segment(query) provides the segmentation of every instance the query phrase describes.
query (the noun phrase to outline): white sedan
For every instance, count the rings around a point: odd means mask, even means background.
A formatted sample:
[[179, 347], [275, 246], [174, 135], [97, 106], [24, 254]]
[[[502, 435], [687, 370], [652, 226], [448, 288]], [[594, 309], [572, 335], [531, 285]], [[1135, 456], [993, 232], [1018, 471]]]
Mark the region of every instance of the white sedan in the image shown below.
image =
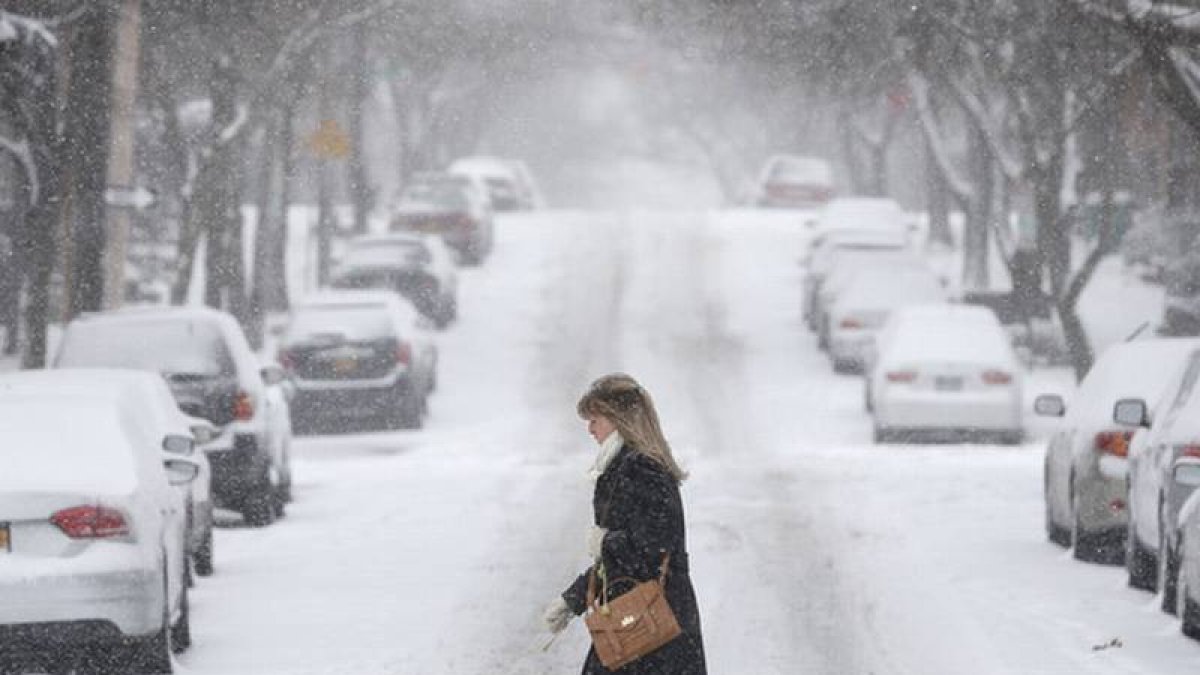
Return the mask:
[[0, 599], [0, 660], [44, 659], [83, 650], [89, 662], [81, 671], [172, 673], [171, 646], [185, 647], [189, 638], [187, 591], [185, 580], [185, 519], [183, 499], [171, 484], [185, 484], [195, 478], [196, 466], [179, 458], [165, 461], [158, 447], [149, 445], [137, 422], [138, 411], [126, 410], [109, 400], [35, 397], [0, 406], [0, 455], [7, 470], [0, 472]]
[[921, 306], [897, 311], [883, 331], [869, 389], [876, 442], [916, 440], [994, 439], [1004, 443], [1019, 443], [1023, 438], [1021, 407], [1022, 397], [1022, 372], [1018, 360], [1000, 323], [988, 309], [959, 305]]

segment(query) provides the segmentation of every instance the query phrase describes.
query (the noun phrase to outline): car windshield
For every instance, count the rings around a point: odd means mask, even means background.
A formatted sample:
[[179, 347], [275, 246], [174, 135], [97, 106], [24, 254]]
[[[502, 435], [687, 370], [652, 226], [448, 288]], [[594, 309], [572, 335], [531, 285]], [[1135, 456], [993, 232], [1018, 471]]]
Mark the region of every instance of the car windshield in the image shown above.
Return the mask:
[[410, 186], [404, 190], [401, 196], [402, 205], [419, 205], [430, 206], [448, 210], [466, 208], [468, 203], [462, 187], [450, 182], [434, 182], [432, 183], [423, 183]]
[[230, 376], [237, 371], [219, 328], [206, 321], [187, 319], [156, 320], [76, 322], [66, 333], [55, 364], [61, 368], [111, 367], [203, 376]]

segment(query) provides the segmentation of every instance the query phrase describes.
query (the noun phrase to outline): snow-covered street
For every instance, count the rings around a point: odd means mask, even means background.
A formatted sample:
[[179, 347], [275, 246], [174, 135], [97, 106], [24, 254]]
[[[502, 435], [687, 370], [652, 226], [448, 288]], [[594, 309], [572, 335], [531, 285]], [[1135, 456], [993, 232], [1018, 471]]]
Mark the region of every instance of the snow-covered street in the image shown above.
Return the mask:
[[195, 647], [178, 659], [184, 673], [575, 673], [588, 644], [579, 620], [545, 652], [540, 610], [583, 569], [591, 493], [585, 474], [595, 449], [573, 407], [592, 378], [617, 369], [634, 374], [655, 396], [669, 438], [691, 477], [684, 485], [692, 566], [711, 673], [1171, 673], [1197, 670], [1200, 645], [1179, 635], [1177, 620], [1160, 612], [1153, 596], [1126, 588], [1123, 569], [1081, 564], [1045, 539], [1042, 526], [1041, 446], [873, 446], [859, 378], [834, 374], [799, 321], [802, 228], [785, 218], [748, 218], [736, 213], [634, 211], [615, 213], [547, 211], [500, 220], [496, 252], [487, 265], [462, 274], [461, 320], [440, 338], [442, 372], [428, 427], [422, 431], [305, 438], [294, 449], [295, 497], [286, 519], [266, 530], [243, 530], [233, 519], [216, 534], [216, 576], [199, 581], [191, 596]]

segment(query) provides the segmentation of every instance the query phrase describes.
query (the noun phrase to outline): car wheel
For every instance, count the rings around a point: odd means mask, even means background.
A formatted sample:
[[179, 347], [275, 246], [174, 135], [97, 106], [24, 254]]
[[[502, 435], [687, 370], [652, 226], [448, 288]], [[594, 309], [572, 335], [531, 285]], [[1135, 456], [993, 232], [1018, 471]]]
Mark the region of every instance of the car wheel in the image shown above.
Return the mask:
[[207, 577], [212, 575], [214, 571], [214, 535], [212, 526], [210, 525], [204, 540], [193, 554], [193, 564], [195, 575], [202, 577]]
[[185, 586], [180, 602], [180, 618], [170, 627], [170, 643], [171, 651], [176, 654], [182, 653], [191, 647], [189, 592]]
[[1072, 476], [1071, 485], [1071, 504], [1072, 508], [1071, 518], [1072, 525], [1070, 533], [1070, 541], [1073, 557], [1077, 560], [1088, 562], [1096, 561], [1100, 556], [1100, 551], [1095, 539], [1092, 535], [1085, 530], [1080, 520], [1079, 499], [1074, 484], [1074, 479]]
[[1177, 553], [1165, 542], [1160, 548], [1159, 583], [1162, 600], [1161, 606], [1163, 611], [1169, 614], [1175, 614], [1177, 610], [1178, 594], [1178, 582], [1179, 562]]
[[1125, 557], [1129, 586], [1143, 590], [1154, 591], [1156, 584], [1157, 562], [1152, 554], [1141, 545], [1131, 518], [1126, 538]]
[[413, 430], [422, 428], [423, 424], [423, 420], [424, 396], [411, 393], [405, 397], [404, 401], [399, 410], [399, 425], [401, 429]]
[[1184, 635], [1194, 639], [1200, 639], [1200, 604], [1193, 600], [1185, 585], [1181, 590], [1182, 606], [1179, 608], [1181, 617], [1181, 630]]
[[263, 527], [268, 526], [274, 522], [276, 514], [276, 508], [277, 497], [275, 489], [268, 478], [264, 477], [260, 482], [259, 486], [246, 496], [243, 503], [242, 512], [246, 524], [251, 527]]
[[1048, 470], [1044, 477], [1045, 528], [1048, 540], [1061, 546], [1068, 547], [1071, 545], [1071, 534], [1069, 530], [1060, 526], [1055, 522], [1052, 514], [1051, 501]]

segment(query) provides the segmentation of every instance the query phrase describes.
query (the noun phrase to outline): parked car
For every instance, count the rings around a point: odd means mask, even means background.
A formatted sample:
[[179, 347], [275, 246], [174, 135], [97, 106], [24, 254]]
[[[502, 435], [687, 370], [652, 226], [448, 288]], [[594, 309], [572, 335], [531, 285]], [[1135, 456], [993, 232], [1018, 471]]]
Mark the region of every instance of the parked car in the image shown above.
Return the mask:
[[492, 250], [494, 237], [492, 211], [486, 195], [479, 191], [469, 178], [447, 174], [419, 173], [401, 193], [393, 209], [391, 224], [391, 231], [407, 231], [440, 236], [444, 243], [456, 252], [461, 263], [473, 265], [480, 264]]
[[455, 161], [448, 167], [447, 173], [467, 177], [476, 183], [489, 198], [493, 209], [497, 211], [514, 211], [533, 207], [524, 201], [522, 189], [511, 165], [503, 159], [485, 156], [464, 157]]
[[139, 420], [151, 442], [164, 452], [164, 459], [186, 457], [197, 465], [197, 477], [180, 490], [185, 501], [188, 551], [195, 573], [200, 576], [212, 575], [214, 554], [211, 467], [205, 454], [197, 450], [198, 444], [210, 440], [216, 433], [215, 428], [205, 420], [189, 416], [178, 409], [173, 396], [165, 381], [159, 375], [142, 371], [103, 369], [17, 370], [0, 376], [0, 407], [33, 396], [110, 400], [141, 413]]
[[965, 439], [970, 441], [991, 440], [1014, 445], [1023, 439], [1022, 414], [1022, 370], [999, 322], [989, 310], [958, 305], [922, 305], [896, 311], [881, 333], [876, 361], [869, 390], [876, 442]]
[[293, 428], [300, 432], [345, 426], [345, 421], [374, 420], [386, 428], [419, 428], [427, 408], [427, 400], [436, 383], [437, 350], [419, 327], [419, 318], [409, 304], [392, 293], [381, 291], [338, 291], [311, 296], [296, 304], [281, 339], [278, 359], [290, 375], [297, 391], [291, 405]]
[[457, 272], [449, 252], [439, 238], [413, 234], [393, 234], [381, 236], [363, 236], [350, 240], [334, 274], [331, 286], [336, 289], [353, 290], [382, 289], [397, 293], [409, 300], [419, 312], [440, 328], [444, 328], [457, 317]]
[[757, 206], [772, 208], [816, 208], [828, 203], [835, 193], [832, 168], [828, 161], [816, 157], [785, 155], [775, 155], [767, 160], [760, 174], [756, 198]]
[[878, 253], [902, 254], [909, 249], [906, 235], [886, 231], [854, 230], [844, 230], [821, 235], [805, 261], [807, 269], [803, 279], [802, 300], [802, 311], [805, 321], [812, 330], [816, 328], [816, 309], [818, 293], [827, 276], [839, 266], [853, 264], [855, 258]]
[[1200, 489], [1200, 459], [1187, 457], [1177, 460], [1172, 468], [1172, 482], [1179, 486], [1178, 493], [1189, 495], [1180, 509], [1178, 524], [1179, 534], [1179, 555], [1178, 588], [1175, 607], [1170, 609], [1181, 618], [1181, 629], [1184, 634], [1195, 639], [1200, 639]]
[[1127, 486], [1129, 445], [1136, 427], [1115, 421], [1114, 410], [1118, 401], [1124, 399], [1158, 400], [1176, 372], [1180, 371], [1196, 346], [1196, 342], [1180, 339], [1148, 339], [1114, 345], [1101, 354], [1073, 394], [1069, 411], [1062, 397], [1056, 394], [1040, 395], [1035, 402], [1035, 410], [1039, 415], [1064, 418], [1048, 442], [1044, 467], [1045, 525], [1048, 537], [1054, 542], [1071, 546], [1076, 559], [1091, 561], [1120, 560], [1125, 548], [1125, 536], [1128, 529]]
[[874, 346], [875, 334], [883, 327], [892, 311], [905, 306], [936, 304], [947, 301], [947, 294], [942, 284], [932, 273], [920, 269], [892, 271], [888, 269], [862, 271], [850, 281], [846, 288], [832, 299], [828, 314], [828, 350], [835, 370], [841, 372], [863, 372]]
[[54, 364], [55, 368], [124, 368], [156, 372], [164, 376], [182, 412], [210, 421], [218, 431], [217, 437], [202, 447], [213, 468], [213, 494], [216, 505], [240, 511], [249, 525], [266, 526], [280, 516], [291, 497], [290, 445], [291, 432], [284, 372], [276, 365], [261, 365], [236, 321], [229, 314], [206, 308], [132, 308], [79, 316], [67, 325]]
[[861, 276], [883, 274], [895, 278], [898, 283], [914, 283], [915, 279], [928, 280], [936, 284], [937, 280], [925, 261], [906, 251], [872, 251], [839, 256], [830, 272], [817, 291], [813, 309], [815, 328], [818, 335], [818, 348], [827, 349], [830, 336], [831, 308], [845, 291]]
[[195, 479], [197, 466], [181, 458], [165, 460], [158, 446], [148, 443], [138, 423], [142, 411], [95, 398], [33, 396], [0, 405], [0, 451], [9, 470], [0, 472], [0, 638], [0, 662], [32, 659], [39, 663], [86, 649], [87, 671], [172, 673], [171, 652], [185, 649], [191, 641], [186, 576], [186, 540], [184, 503], [177, 487]]
[[1114, 411], [1114, 422], [1137, 429], [1129, 443], [1127, 508], [1129, 512], [1125, 554], [1130, 586], [1162, 592], [1164, 609], [1175, 611], [1176, 574], [1178, 567], [1177, 526], [1179, 509], [1187, 495], [1178, 492], [1171, 478], [1173, 465], [1179, 458], [1187, 456], [1200, 457], [1200, 397], [1193, 396], [1200, 371], [1200, 342], [1186, 358], [1185, 365], [1172, 375], [1152, 409], [1148, 408], [1145, 399], [1131, 398], [1120, 401]]
[[913, 221], [896, 201], [882, 197], [844, 197], [831, 200], [821, 210], [817, 216], [818, 231], [824, 233], [839, 231], [865, 231], [888, 232], [910, 237], [914, 226]]

